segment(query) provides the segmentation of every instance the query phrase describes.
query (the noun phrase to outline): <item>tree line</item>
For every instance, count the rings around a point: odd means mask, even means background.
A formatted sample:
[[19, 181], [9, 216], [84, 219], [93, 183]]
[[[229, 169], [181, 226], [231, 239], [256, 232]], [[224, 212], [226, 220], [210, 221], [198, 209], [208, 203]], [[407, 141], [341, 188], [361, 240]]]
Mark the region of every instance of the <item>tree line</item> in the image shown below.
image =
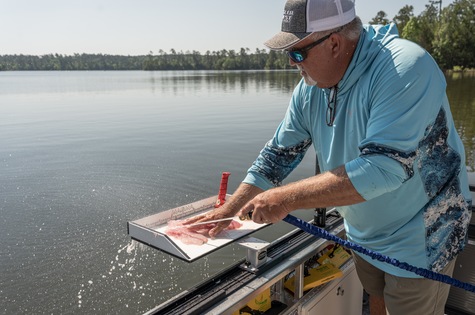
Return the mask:
[[[264, 49], [257, 49], [253, 52], [248, 48], [242, 48], [238, 51], [232, 50], [208, 51], [203, 54], [198, 51], [177, 52], [172, 48], [169, 53], [162, 50], [155, 54], [151, 51], [148, 55], [134, 56], [109, 55], [105, 54], [77, 54], [71, 55], [51, 54], [39, 56], [27, 55], [0, 55], [0, 71], [31, 70], [243, 70], [266, 69], [287, 69], [291, 68], [285, 53], [277, 51], [268, 51]], [[404, 6], [392, 20], [397, 26], [401, 37], [416, 42], [431, 53], [442, 69], [446, 70], [455, 69], [475, 68], [475, 4], [475, 0], [457, 0], [442, 9], [442, 0], [430, 0], [424, 10], [418, 16], [414, 16], [414, 8], [411, 4]], [[384, 11], [379, 11], [369, 24], [387, 24], [391, 22]]]
[[[414, 16], [412, 5], [407, 5], [403, 7], [393, 19], [398, 27], [401, 37], [417, 43], [427, 50], [434, 58], [442, 69], [449, 70], [453, 69], [458, 70], [468, 68], [475, 69], [475, 0], [457, 0], [450, 4], [446, 7], [442, 9], [442, 0], [429, 0], [429, 4], [425, 5], [425, 10], [417, 16]], [[386, 13], [380, 10], [369, 24], [385, 24], [389, 23]]]
[[151, 52], [147, 55], [137, 56], [130, 56], [95, 54], [77, 54], [71, 55], [51, 54], [39, 56], [29, 55], [0, 55], [0, 71], [33, 70], [242, 70], [265, 69], [285, 69], [290, 68], [286, 55], [281, 52], [269, 51], [256, 49], [252, 54], [248, 48], [242, 48], [238, 54], [235, 50], [207, 51], [204, 55], [197, 51], [183, 53], [172, 49], [169, 54], [160, 49], [158, 56]]

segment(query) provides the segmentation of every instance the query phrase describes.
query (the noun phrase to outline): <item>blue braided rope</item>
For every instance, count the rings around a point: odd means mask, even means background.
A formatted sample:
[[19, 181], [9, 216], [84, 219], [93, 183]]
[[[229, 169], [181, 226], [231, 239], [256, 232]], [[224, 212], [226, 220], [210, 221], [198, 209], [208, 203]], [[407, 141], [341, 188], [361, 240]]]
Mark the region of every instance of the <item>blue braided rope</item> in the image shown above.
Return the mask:
[[368, 256], [376, 260], [388, 263], [401, 269], [409, 271], [425, 278], [445, 283], [468, 291], [475, 292], [475, 286], [471, 284], [462, 282], [458, 280], [442, 274], [431, 271], [426, 269], [413, 266], [405, 262], [401, 262], [398, 260], [381, 254], [363, 247], [350, 241], [344, 240], [322, 229], [296, 217], [289, 214], [283, 220], [288, 223], [293, 225], [312, 235], [329, 240], [360, 253]]

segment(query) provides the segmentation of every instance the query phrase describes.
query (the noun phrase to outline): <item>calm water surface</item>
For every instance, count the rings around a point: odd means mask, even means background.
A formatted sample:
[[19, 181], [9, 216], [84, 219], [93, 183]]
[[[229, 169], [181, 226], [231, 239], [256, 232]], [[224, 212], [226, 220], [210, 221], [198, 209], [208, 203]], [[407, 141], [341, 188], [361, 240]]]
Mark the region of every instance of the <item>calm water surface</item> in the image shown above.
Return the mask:
[[[190, 264], [153, 249], [133, 244], [127, 234], [126, 222], [217, 194], [221, 171], [231, 171], [229, 192], [235, 189], [264, 143], [270, 138], [285, 112], [293, 88], [301, 77], [294, 72], [0, 72], [0, 228], [2, 239], [0, 250], [0, 314], [134, 314], [144, 312], [200, 282], [242, 258], [246, 253], [234, 244]], [[450, 76], [448, 92], [457, 126], [467, 149], [467, 165], [475, 170], [475, 78], [470, 76]], [[258, 232], [254, 236], [270, 241], [292, 229], [283, 222]], [[287, 181], [297, 180], [313, 173], [313, 157], [309, 154]]]

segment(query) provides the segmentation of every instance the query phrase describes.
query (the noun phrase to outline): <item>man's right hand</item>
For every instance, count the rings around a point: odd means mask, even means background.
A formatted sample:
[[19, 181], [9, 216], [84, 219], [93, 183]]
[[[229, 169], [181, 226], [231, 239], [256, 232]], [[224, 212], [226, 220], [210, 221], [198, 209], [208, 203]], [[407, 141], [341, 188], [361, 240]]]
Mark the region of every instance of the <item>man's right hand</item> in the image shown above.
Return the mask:
[[[214, 220], [231, 217], [235, 215], [229, 207], [225, 206], [228, 204], [224, 204], [224, 205], [220, 207], [203, 214], [198, 215], [187, 219], [183, 221], [183, 225], [209, 221]], [[208, 233], [211, 238], [214, 238], [231, 223], [231, 220], [227, 221], [217, 222], [214, 227], [210, 229]]]
[[[244, 205], [258, 194], [263, 192], [263, 190], [255, 186], [244, 183], [241, 183], [234, 193], [225, 204], [215, 209], [204, 214], [193, 217], [188, 219], [184, 221], [184, 224], [188, 224], [231, 217], [236, 216], [241, 209]], [[209, 230], [209, 237], [214, 238], [229, 225], [232, 221], [225, 221], [217, 223], [215, 227]]]

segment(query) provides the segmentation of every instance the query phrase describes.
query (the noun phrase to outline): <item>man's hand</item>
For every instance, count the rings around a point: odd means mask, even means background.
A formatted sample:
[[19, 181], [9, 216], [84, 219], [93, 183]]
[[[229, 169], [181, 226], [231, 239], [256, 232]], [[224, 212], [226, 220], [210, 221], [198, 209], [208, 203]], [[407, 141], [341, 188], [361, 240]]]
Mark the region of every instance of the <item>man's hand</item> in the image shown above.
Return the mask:
[[[188, 224], [206, 221], [231, 217], [235, 216], [244, 205], [252, 198], [263, 191], [261, 189], [251, 185], [242, 183], [225, 204], [220, 207], [201, 215], [196, 216], [188, 219], [184, 221], [184, 224]], [[232, 222], [230, 221], [225, 221], [217, 223], [215, 227], [209, 230], [209, 237], [214, 238]]]
[[252, 218], [253, 221], [260, 224], [267, 223], [275, 223], [280, 221], [288, 215], [294, 209], [290, 209], [285, 200], [285, 195], [281, 188], [274, 188], [261, 193], [260, 193], [247, 203], [240, 211], [239, 215], [246, 215], [248, 212], [253, 211]]
[[[185, 220], [183, 222], [184, 225], [196, 223], [203, 222], [225, 218], [232, 217], [235, 215], [233, 211], [227, 207], [225, 203], [224, 205], [218, 208], [203, 214], [192, 217]], [[231, 220], [225, 221], [216, 223], [214, 228], [210, 229], [208, 233], [211, 238], [214, 238], [231, 223]]]

